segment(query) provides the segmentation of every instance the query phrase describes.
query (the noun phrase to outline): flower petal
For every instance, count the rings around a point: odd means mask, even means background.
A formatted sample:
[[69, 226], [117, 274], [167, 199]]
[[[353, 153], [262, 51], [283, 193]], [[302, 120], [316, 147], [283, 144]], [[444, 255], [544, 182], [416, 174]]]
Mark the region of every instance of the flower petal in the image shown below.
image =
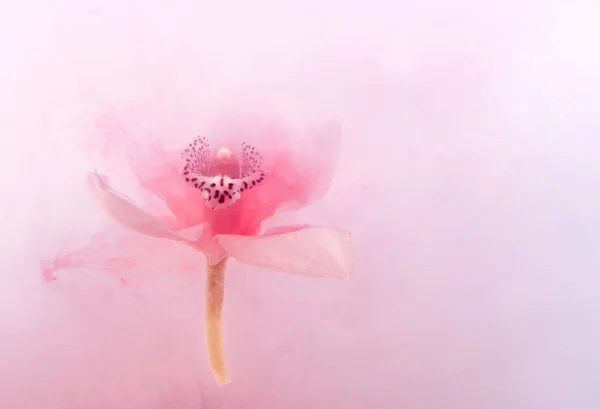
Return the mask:
[[264, 170], [264, 180], [255, 190], [243, 192], [243, 199], [238, 200], [236, 207], [239, 211], [239, 230], [227, 234], [255, 231], [260, 227], [260, 222], [269, 219], [280, 209], [292, 210], [306, 206], [325, 195], [333, 178], [339, 155], [341, 136], [341, 129], [338, 123], [328, 122], [312, 126], [286, 125], [278, 119], [234, 114], [221, 117], [214, 121], [206, 133], [218, 144], [235, 150], [238, 145], [242, 149], [234, 152], [244, 157], [244, 146], [252, 145], [260, 154], [261, 174]]
[[181, 237], [173, 232], [163, 223], [149, 213], [141, 209], [127, 199], [117, 193], [112, 189], [108, 185], [97, 172], [88, 173], [88, 185], [107, 213], [121, 225], [133, 231], [146, 235], [162, 238], [181, 240]]
[[167, 206], [175, 217], [177, 222], [177, 228], [185, 228], [203, 223], [204, 219], [202, 192], [189, 186], [179, 174], [181, 163], [181, 155], [179, 151], [172, 151], [168, 149], [154, 136], [146, 130], [138, 128], [129, 120], [126, 127], [124, 121], [110, 115], [106, 115], [97, 119], [96, 125], [100, 132], [96, 144], [106, 148], [106, 153], [109, 157], [118, 156], [125, 152], [126, 158], [133, 173], [142, 188], [160, 198]]
[[196, 272], [202, 263], [201, 256], [198, 251], [191, 250], [177, 242], [161, 240], [151, 236], [141, 235], [134, 231], [125, 230], [120, 226], [112, 225], [87, 237], [71, 236], [68, 241], [59, 246], [59, 251], [49, 260], [43, 260], [41, 264], [44, 279], [48, 281], [55, 280], [60, 271], [69, 269], [101, 272], [116, 278], [123, 283], [136, 279], [140, 274], [171, 273], [183, 273]]
[[353, 266], [353, 240], [350, 232], [335, 229], [312, 226], [301, 227], [294, 226], [277, 228], [272, 233], [261, 236], [248, 236], [221, 234], [216, 236], [222, 247], [233, 257], [246, 264], [287, 273], [318, 277], [328, 277], [344, 279], [349, 279]]

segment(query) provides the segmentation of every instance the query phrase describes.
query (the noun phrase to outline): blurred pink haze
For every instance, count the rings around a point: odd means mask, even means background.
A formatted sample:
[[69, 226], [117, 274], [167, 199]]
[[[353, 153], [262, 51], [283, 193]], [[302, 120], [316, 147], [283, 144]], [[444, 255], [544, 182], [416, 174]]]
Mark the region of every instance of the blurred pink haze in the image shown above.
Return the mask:
[[[0, 211], [3, 233], [0, 243], [0, 408], [12, 409], [361, 408], [452, 409], [592, 409], [600, 406], [600, 252], [600, 164], [600, 60], [598, 53], [600, 6], [597, 1], [552, 1], [364, 2], [331, 0], [230, 2], [25, 0], [0, 4], [0, 179], [3, 192]], [[198, 253], [175, 243], [128, 240], [132, 235], [99, 210], [86, 189], [86, 175], [97, 167], [110, 176], [110, 182], [139, 203], [153, 203], [148, 193], [139, 187], [125, 160], [109, 160], [108, 153], [119, 147], [103, 141], [96, 119], [113, 117], [142, 143], [150, 137], [174, 151], [211, 126], [214, 117], [237, 115], [271, 115], [299, 127], [332, 119], [341, 124], [340, 154], [330, 187], [323, 198], [298, 211], [277, 213], [264, 227], [309, 223], [352, 231], [355, 239], [355, 269], [350, 282], [283, 274], [230, 261], [227, 274], [223, 330], [232, 383], [219, 389], [211, 376], [204, 347], [203, 316], [204, 265]], [[61, 270], [57, 282], [44, 283], [39, 262], [87, 243], [101, 249], [105, 242], [139, 261], [127, 274], [127, 287], [102, 270]]]

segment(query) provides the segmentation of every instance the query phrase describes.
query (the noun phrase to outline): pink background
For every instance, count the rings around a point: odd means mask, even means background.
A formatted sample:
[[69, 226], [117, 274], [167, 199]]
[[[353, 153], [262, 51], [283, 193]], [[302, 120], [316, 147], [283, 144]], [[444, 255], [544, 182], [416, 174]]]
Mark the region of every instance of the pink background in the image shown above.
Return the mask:
[[[597, 1], [370, 1], [311, 0], [299, 1], [16, 1], [0, 3], [0, 184], [2, 188], [0, 252], [0, 409], [223, 408], [587, 409], [600, 406], [600, 212], [599, 175], [600, 89], [598, 48], [600, 9]], [[86, 154], [94, 118], [105, 111], [123, 112], [124, 106], [132, 111], [122, 119], [178, 143], [194, 135], [210, 114], [224, 110], [277, 111], [298, 122], [336, 117], [343, 123], [344, 143], [337, 174], [327, 196], [312, 207], [281, 218], [351, 229], [356, 237], [356, 269], [351, 282], [288, 276], [230, 263], [224, 314], [225, 343], [234, 383], [218, 390], [206, 363], [202, 327], [203, 271], [169, 275], [169, 266], [156, 262], [158, 274], [141, 277], [127, 288], [100, 273], [65, 271], [53, 285], [42, 284], [38, 260], [51, 257], [71, 237], [83, 237], [110, 223], [88, 200], [82, 181], [97, 159]], [[115, 163], [111, 171], [124, 186], [132, 180]]]

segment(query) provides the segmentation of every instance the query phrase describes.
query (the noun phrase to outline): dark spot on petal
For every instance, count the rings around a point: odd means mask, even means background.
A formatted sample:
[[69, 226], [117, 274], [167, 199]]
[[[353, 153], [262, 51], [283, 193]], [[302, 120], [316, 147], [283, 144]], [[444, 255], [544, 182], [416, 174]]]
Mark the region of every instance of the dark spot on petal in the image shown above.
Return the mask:
[[224, 184], [224, 180], [222, 177], [220, 180], [220, 186], [223, 186]]
[[219, 199], [219, 203], [224, 203], [225, 199], [225, 197], [226, 196], [222, 195], [221, 196]]
[[248, 186], [247, 182], [244, 181], [243, 184], [244, 182], [244, 188], [247, 188]]
[[256, 181], [252, 181], [252, 185], [255, 186], [256, 185]]
[[216, 190], [214, 193], [214, 198], [216, 199], [218, 198], [220, 193], [219, 190]]
[[198, 186], [200, 187], [204, 186], [206, 182], [205, 181], [201, 182], [202, 183]]
[[243, 192], [244, 190], [244, 188], [240, 188], [240, 192]]
[[234, 184], [233, 183], [229, 183], [228, 186], [229, 189], [233, 189]]
[[193, 186], [197, 188], [200, 186], [196, 183], [196, 184]]
[[189, 173], [189, 171], [185, 171], [184, 174], [184, 175], [188, 175]]
[[189, 178], [185, 178], [186, 182], [189, 182], [191, 180]]
[[217, 185], [215, 183], [211, 183], [210, 187], [214, 187]]
[[192, 178], [191, 181], [193, 182], [195, 182], [199, 179], [196, 178]]

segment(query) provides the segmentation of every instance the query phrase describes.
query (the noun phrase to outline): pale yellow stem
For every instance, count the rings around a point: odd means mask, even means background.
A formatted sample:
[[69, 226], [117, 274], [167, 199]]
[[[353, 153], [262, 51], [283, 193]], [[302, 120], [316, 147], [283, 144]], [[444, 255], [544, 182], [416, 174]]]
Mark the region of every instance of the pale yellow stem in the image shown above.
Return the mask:
[[216, 380], [219, 385], [224, 385], [231, 381], [225, 362], [223, 347], [221, 318], [223, 305], [225, 273], [227, 258], [215, 265], [211, 265], [207, 262], [206, 298], [205, 311], [205, 333], [209, 362]]

